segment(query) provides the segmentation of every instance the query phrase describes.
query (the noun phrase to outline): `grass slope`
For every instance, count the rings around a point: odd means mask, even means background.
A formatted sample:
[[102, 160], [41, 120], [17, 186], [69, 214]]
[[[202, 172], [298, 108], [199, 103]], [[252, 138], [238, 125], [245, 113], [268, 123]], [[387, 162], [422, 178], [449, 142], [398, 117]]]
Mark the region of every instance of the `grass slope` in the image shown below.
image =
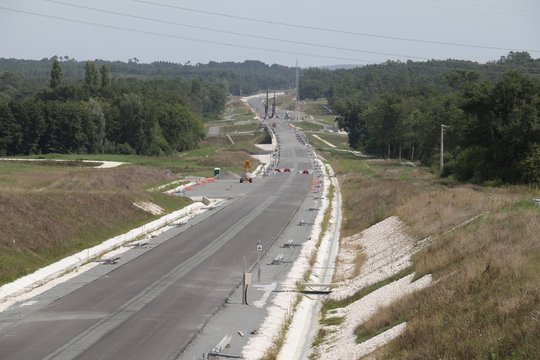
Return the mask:
[[[374, 160], [361, 160], [349, 154], [329, 152], [324, 155], [332, 164], [339, 178], [343, 195], [344, 211], [343, 236], [349, 236], [359, 232], [391, 215], [397, 215], [408, 225], [411, 235], [428, 246], [414, 257], [413, 269], [418, 277], [428, 273], [433, 274], [434, 284], [428, 288], [401, 300], [381, 310], [356, 330], [359, 339], [365, 340], [406, 319], [408, 323], [405, 333], [376, 354], [377, 358], [421, 359], [434, 358], [535, 358], [540, 350], [540, 232], [540, 208], [531, 204], [530, 199], [539, 195], [538, 190], [521, 187], [480, 187], [439, 180], [423, 168], [406, 166], [394, 161]], [[355, 298], [363, 296], [372, 289], [366, 289]], [[328, 309], [340, 304], [327, 304]], [[355, 299], [344, 300], [344, 305]]]
[[[150, 192], [145, 190], [190, 176], [212, 176], [215, 166], [221, 167], [222, 171], [242, 173], [244, 160], [250, 159], [254, 170], [259, 162], [248, 155], [261, 153], [253, 144], [267, 140], [264, 133], [243, 135], [231, 135], [235, 141], [234, 145], [217, 137], [205, 139], [199, 148], [179, 154], [161, 157], [103, 154], [99, 155], [63, 154], [50, 154], [37, 156], [43, 159], [76, 160], [71, 162], [61, 163], [51, 161], [29, 162], [0, 161], [0, 242], [0, 285], [32, 272], [55, 261], [158, 218], [133, 206], [133, 202], [150, 201], [170, 212], [184, 207], [192, 201], [186, 198], [167, 196], [157, 192]], [[104, 169], [89, 168], [88, 164], [76, 161], [81, 159], [118, 161], [130, 164], [118, 168]], [[229, 115], [244, 116], [249, 109], [238, 99], [233, 99]]]

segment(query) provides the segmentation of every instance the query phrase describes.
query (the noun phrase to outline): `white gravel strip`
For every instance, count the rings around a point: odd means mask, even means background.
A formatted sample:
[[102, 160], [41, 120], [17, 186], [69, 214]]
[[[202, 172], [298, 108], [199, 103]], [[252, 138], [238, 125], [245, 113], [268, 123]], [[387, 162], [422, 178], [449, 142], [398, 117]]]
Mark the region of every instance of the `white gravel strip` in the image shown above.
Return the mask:
[[[101, 164], [94, 167], [95, 168], [112, 168], [120, 166], [128, 163], [122, 162], [111, 161], [95, 160], [81, 160], [82, 162], [87, 163], [101, 163]], [[35, 162], [44, 161], [67, 162], [79, 161], [80, 160], [58, 159], [35, 159], [13, 158], [0, 158], [0, 160], [5, 161], [37, 161]]]
[[[342, 299], [350, 296], [364, 288], [387, 278], [395, 274], [411, 265], [410, 258], [413, 252], [413, 240], [404, 232], [405, 224], [400, 221], [398, 217], [392, 216], [372, 226], [359, 234], [343, 239], [336, 271], [338, 276], [347, 277], [347, 273], [354, 267], [358, 251], [363, 251], [367, 258], [361, 269], [360, 275], [348, 280], [342, 281], [328, 298], [335, 299]], [[388, 305], [402, 297], [420, 289], [427, 287], [431, 282], [431, 275], [427, 275], [411, 284], [414, 274], [410, 274], [372, 292], [361, 299], [346, 307], [329, 312], [326, 317], [344, 316], [344, 323], [338, 326], [330, 326], [326, 329], [334, 331], [317, 350], [327, 360], [355, 359], [368, 354], [401, 334], [405, 329], [406, 323], [400, 324], [360, 344], [356, 344], [355, 328], [367, 320], [377, 312], [380, 307]]]
[[396, 338], [404, 332], [406, 328], [407, 323], [403, 322], [389, 329], [382, 333], [375, 336], [356, 346], [356, 354], [359, 354], [359, 356], [363, 356], [368, 354], [374, 351], [383, 345], [388, 343]]
[[356, 336], [354, 333], [355, 328], [360, 324], [366, 321], [381, 307], [386, 306], [404, 296], [426, 287], [431, 283], [431, 275], [427, 275], [412, 283], [411, 282], [415, 274], [411, 274], [374, 291], [363, 298], [329, 316], [345, 316], [345, 322], [341, 325], [337, 327], [337, 331], [330, 336], [327, 342], [320, 346], [319, 353], [324, 355], [324, 360], [333, 360], [356, 359], [371, 352], [399, 335], [405, 328], [405, 326], [398, 327], [388, 334], [384, 335], [384, 333], [365, 342], [360, 344], [356, 344]]
[[336, 148], [337, 147], [333, 144], [323, 139], [319, 136], [315, 134], [313, 134], [313, 138], [314, 137], [324, 143], [332, 148]]
[[160, 215], [162, 214], [166, 211], [158, 205], [148, 201], [143, 201], [141, 202], [133, 203], [134, 206], [142, 210], [150, 213], [154, 215]]
[[[156, 235], [168, 229], [169, 224], [180, 219], [186, 220], [195, 216], [208, 207], [201, 203], [194, 203], [182, 209], [166, 215], [160, 218], [133, 230], [105, 241], [102, 243], [93, 247], [82, 251], [38, 270], [32, 273], [0, 287], [0, 304], [19, 301], [18, 296], [28, 292], [57, 278], [80, 267], [93, 259], [97, 258], [124, 244], [131, 242], [143, 236], [151, 234]], [[1, 306], [0, 311], [5, 307]], [[120, 251], [127, 250], [122, 248]]]
[[401, 222], [397, 216], [392, 216], [370, 227], [359, 234], [343, 239], [337, 272], [338, 276], [343, 276], [352, 271], [355, 265], [356, 255], [361, 247], [368, 258], [362, 267], [361, 275], [349, 280], [343, 281], [330, 295], [330, 299], [341, 299], [352, 295], [365, 287], [380, 281], [395, 274], [411, 265], [410, 257], [413, 250], [413, 239], [404, 232], [405, 224]]

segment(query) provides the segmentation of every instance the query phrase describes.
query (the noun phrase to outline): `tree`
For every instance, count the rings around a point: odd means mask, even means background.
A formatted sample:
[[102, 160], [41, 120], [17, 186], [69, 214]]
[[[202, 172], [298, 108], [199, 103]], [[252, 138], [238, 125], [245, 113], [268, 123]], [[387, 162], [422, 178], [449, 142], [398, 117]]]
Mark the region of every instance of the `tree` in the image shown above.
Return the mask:
[[85, 142], [86, 151], [90, 153], [102, 153], [104, 149], [106, 135], [105, 130], [105, 116], [98, 102], [93, 99], [89, 99], [88, 106], [87, 117], [84, 118], [83, 126], [86, 137], [86, 144]]
[[20, 125], [16, 121], [12, 113], [8, 103], [5, 101], [0, 101], [0, 155], [11, 155], [17, 153], [17, 147], [22, 139], [21, 129]]
[[25, 155], [41, 153], [40, 142], [45, 129], [45, 123], [43, 115], [43, 102], [28, 98], [26, 99], [12, 102], [10, 105], [15, 121], [21, 126], [22, 132], [22, 137], [20, 143], [17, 148], [16, 153]]
[[528, 154], [526, 158], [522, 161], [520, 165], [522, 172], [523, 176], [523, 180], [528, 183], [534, 183], [540, 186], [540, 142], [532, 145]]
[[85, 120], [88, 116], [88, 107], [86, 103], [81, 101], [48, 101], [44, 107], [44, 116], [46, 127], [45, 131], [41, 139], [41, 148], [44, 153], [56, 152], [61, 153], [80, 153], [85, 151], [84, 147], [86, 136], [83, 126]]
[[111, 84], [110, 73], [108, 68], [106, 64], [102, 65], [100, 69], [101, 79], [101, 87], [104, 88], [108, 88]]
[[478, 181], [499, 179], [505, 182], [516, 182], [522, 178], [519, 163], [525, 159], [531, 146], [540, 141], [540, 87], [539, 83], [516, 72], [508, 72], [501, 80], [494, 84], [487, 83], [467, 87], [463, 93], [463, 101], [461, 107], [467, 116], [461, 125], [462, 130], [461, 148], [469, 154], [468, 147], [475, 147], [476, 158], [483, 154], [482, 168], [477, 167], [467, 173], [475, 173]]
[[61, 67], [59, 61], [55, 59], [52, 66], [51, 73], [50, 87], [54, 89], [55, 88], [61, 84], [63, 76]]
[[176, 104], [167, 106], [164, 110], [162, 107], [159, 117], [160, 126], [163, 132], [163, 135], [172, 149], [178, 151], [182, 151], [195, 148], [200, 141], [204, 138], [204, 127], [201, 120], [185, 106]]
[[87, 61], [85, 67], [85, 83], [88, 88], [92, 92], [96, 90], [98, 86], [98, 76], [96, 68], [95, 63], [91, 61]]
[[359, 148], [360, 146], [364, 146], [368, 135], [367, 125], [364, 117], [365, 105], [362, 103], [351, 99], [345, 102], [336, 102], [335, 107], [336, 111], [340, 114], [337, 118], [338, 125], [340, 129], [345, 130], [348, 134], [348, 145], [354, 148]]

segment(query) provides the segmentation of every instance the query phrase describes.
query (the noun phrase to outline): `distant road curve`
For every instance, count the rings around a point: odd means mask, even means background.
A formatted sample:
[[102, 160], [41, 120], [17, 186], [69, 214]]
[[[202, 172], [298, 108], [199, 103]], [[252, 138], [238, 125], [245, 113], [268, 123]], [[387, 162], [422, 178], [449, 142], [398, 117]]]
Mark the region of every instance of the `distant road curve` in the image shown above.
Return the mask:
[[33, 159], [27, 158], [29, 159], [23, 158], [0, 158], [0, 161], [47, 161], [64, 162], [68, 162], [79, 161], [87, 163], [100, 163], [93, 168], [112, 168], [117, 167], [124, 164], [128, 164], [125, 162], [108, 161], [100, 160], [79, 160], [57, 159]]

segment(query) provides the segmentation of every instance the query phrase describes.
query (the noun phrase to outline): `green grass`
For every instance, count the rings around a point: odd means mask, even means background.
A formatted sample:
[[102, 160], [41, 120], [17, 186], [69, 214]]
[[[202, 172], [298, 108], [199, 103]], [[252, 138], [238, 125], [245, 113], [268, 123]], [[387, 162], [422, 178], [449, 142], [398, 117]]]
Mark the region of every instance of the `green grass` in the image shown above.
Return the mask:
[[[83, 159], [97, 161], [98, 160], [124, 162], [128, 164], [122, 166], [147, 166], [162, 169], [168, 169], [175, 173], [179, 173], [184, 175], [205, 176], [212, 176], [214, 167], [220, 167], [224, 170], [237, 172], [242, 170], [242, 162], [238, 161], [236, 165], [232, 164], [232, 159], [223, 159], [227, 157], [228, 151], [232, 151], [230, 157], [238, 157], [234, 151], [242, 151], [231, 148], [230, 143], [218, 146], [210, 145], [178, 154], [167, 156], [156, 157], [152, 156], [128, 155], [107, 154], [91, 155], [69, 154], [51, 154], [35, 156], [30, 156], [27, 158], [57, 159], [70, 160], [79, 160]], [[6, 172], [21, 171], [30, 171], [37, 168], [40, 171], [44, 169], [43, 165], [30, 164], [29, 170], [21, 170], [21, 165], [13, 164], [10, 161], [0, 162], [0, 170], [5, 168]], [[243, 146], [252, 150], [252, 154], [261, 152], [251, 144]], [[46, 168], [49, 169], [55, 168], [54, 164]], [[256, 139], [259, 137], [250, 136], [249, 139]], [[2, 181], [2, 176], [0, 176], [0, 185]], [[56, 168], [63, 167], [59, 165]]]
[[[352, 150], [348, 145], [348, 137], [345, 135], [338, 134], [334, 133], [328, 133], [324, 132], [326, 133], [321, 133], [317, 134], [319, 137], [335, 146], [339, 149], [344, 150]], [[326, 143], [325, 145], [324, 143], [323, 147], [327, 147]]]
[[[134, 228], [141, 226], [159, 217], [133, 207], [132, 203], [140, 200], [151, 201], [162, 207], [168, 212], [180, 209], [191, 203], [190, 199], [167, 196], [157, 193], [91, 194], [85, 193], [42, 192], [40, 193], [15, 193], [0, 194], [0, 199], [11, 208], [15, 202], [32, 211], [32, 222], [26, 217], [26, 222], [16, 226], [11, 222], [17, 220], [18, 209], [12, 209], [13, 213], [9, 215], [8, 224], [3, 224], [0, 233], [0, 285], [9, 282], [63, 258], [98, 244], [109, 238], [122, 234]], [[0, 209], [4, 210], [0, 204]]]
[[245, 112], [234, 114], [234, 121], [247, 121], [254, 120], [255, 115], [249, 111]]
[[345, 320], [345, 317], [343, 316], [336, 316], [332, 317], [326, 318], [320, 321], [320, 323], [326, 326], [335, 326], [343, 324]]
[[231, 125], [221, 126], [220, 129], [220, 134], [228, 134], [240, 132], [246, 132], [261, 131], [261, 127], [260, 123], [256, 122], [251, 123], [236, 125]]
[[295, 122], [294, 125], [299, 127], [306, 131], [317, 132], [315, 131], [320, 131], [325, 127], [317, 123], [308, 121], [301, 121], [299, 122]]

